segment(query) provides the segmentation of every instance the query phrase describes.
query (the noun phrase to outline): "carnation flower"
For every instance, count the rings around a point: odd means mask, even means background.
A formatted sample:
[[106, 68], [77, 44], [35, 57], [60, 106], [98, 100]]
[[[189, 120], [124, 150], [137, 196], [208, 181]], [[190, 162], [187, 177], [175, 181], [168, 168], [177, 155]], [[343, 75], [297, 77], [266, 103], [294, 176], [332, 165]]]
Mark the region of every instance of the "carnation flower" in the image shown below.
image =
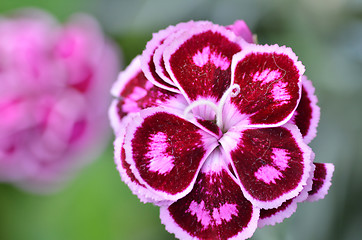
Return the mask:
[[60, 25], [50, 16], [38, 10], [24, 10], [18, 12], [11, 17], [1, 17], [0, 22], [0, 128], [0, 181], [12, 182], [24, 188], [35, 191], [44, 191], [53, 190], [78, 168], [96, 157], [98, 152], [104, 147], [110, 133], [107, 127], [107, 111], [110, 101], [108, 90], [117, 74], [119, 63], [117, 49], [105, 38], [96, 21], [89, 16], [79, 14], [74, 16], [64, 25]]
[[110, 107], [109, 114], [116, 137], [114, 144], [115, 150], [115, 160], [122, 179], [139, 198], [143, 202], [149, 202], [160, 206], [160, 217], [167, 230], [180, 239], [245, 239], [252, 236], [256, 228], [280, 222], [295, 211], [297, 203], [307, 200], [317, 200], [324, 197], [330, 185], [333, 165], [314, 162], [314, 154], [307, 144], [315, 137], [319, 116], [317, 101], [312, 84], [304, 75], [305, 68], [290, 48], [255, 44], [251, 32], [243, 21], [236, 21], [233, 25], [224, 27], [206, 21], [190, 22], [168, 27], [152, 36], [141, 56], [137, 56], [121, 74], [112, 89], [112, 94], [117, 97]]

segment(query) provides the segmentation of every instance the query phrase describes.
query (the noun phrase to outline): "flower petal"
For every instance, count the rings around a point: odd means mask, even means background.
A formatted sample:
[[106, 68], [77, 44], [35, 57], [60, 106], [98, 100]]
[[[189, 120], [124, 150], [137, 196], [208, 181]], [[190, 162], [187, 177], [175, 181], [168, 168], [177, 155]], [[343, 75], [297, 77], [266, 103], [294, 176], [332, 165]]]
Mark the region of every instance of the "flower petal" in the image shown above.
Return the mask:
[[114, 153], [115, 161], [118, 170], [122, 179], [128, 186], [131, 189], [132, 193], [138, 196], [140, 200], [144, 203], [150, 202], [154, 204], [159, 206], [164, 204], [169, 205], [171, 202], [165, 200], [161, 197], [148, 189], [144, 184], [140, 183], [131, 170], [130, 164], [126, 161], [126, 157], [124, 147], [124, 138], [126, 133], [126, 129], [130, 122], [132, 121], [135, 114], [126, 116], [122, 121], [122, 127], [117, 138], [115, 139], [114, 144]]
[[290, 124], [286, 124], [281, 127], [256, 129], [252, 129], [229, 130], [220, 141], [225, 151], [229, 153], [234, 171], [241, 183], [243, 192], [246, 198], [258, 207], [268, 209], [277, 207], [287, 200], [297, 196], [302, 190], [307, 183], [311, 168], [311, 150], [303, 141], [300, 133], [296, 126]]
[[160, 212], [161, 221], [169, 232], [174, 233], [179, 239], [245, 239], [251, 237], [255, 231], [259, 214], [259, 209], [252, 205], [244, 196], [235, 178], [228, 171], [220, 150], [216, 149], [208, 158], [203, 167], [198, 177], [193, 189], [188, 195], [169, 206], [165, 206], [161, 207]]
[[126, 161], [131, 165], [131, 169], [136, 178], [143, 184], [165, 199], [174, 201], [190, 192], [200, 169], [206, 158], [217, 145], [217, 139], [201, 130], [192, 123], [182, 117], [178, 116], [176, 112], [162, 108], [150, 108], [142, 110], [138, 116], [134, 118], [127, 128], [124, 147], [126, 155]]
[[174, 93], [155, 86], [146, 78], [141, 69], [140, 56], [137, 56], [125, 70], [120, 74], [118, 79], [114, 84], [111, 90], [112, 95], [119, 98], [113, 101], [109, 110], [109, 116], [113, 129], [117, 132], [122, 118], [127, 114], [133, 112], [138, 112], [143, 109], [148, 107], [155, 106], [171, 107], [174, 109], [179, 109], [181, 113], [187, 107], [187, 103], [183, 96], [184, 95]]
[[233, 57], [232, 66], [232, 84], [237, 84], [241, 87], [239, 94], [231, 99], [232, 104], [234, 104], [239, 111], [241, 115], [246, 115], [250, 121], [249, 125], [264, 127], [279, 126], [287, 122], [292, 116], [298, 104], [301, 93], [301, 77], [304, 72], [304, 66], [298, 61], [296, 56], [290, 48], [276, 46], [249, 45]]
[[136, 87], [140, 86], [143, 88], [147, 81], [147, 80], [142, 73], [142, 71], [140, 65], [140, 57], [138, 54], [131, 62], [119, 75], [117, 80], [113, 85], [111, 89], [111, 92], [112, 96], [117, 97], [126, 97], [132, 93]]
[[300, 101], [296, 110], [290, 122], [296, 124], [300, 130], [304, 139], [307, 144], [311, 142], [314, 138], [316, 136], [318, 123], [320, 118], [320, 109], [317, 105], [318, 100], [315, 94], [314, 95], [315, 90], [310, 80], [308, 80], [306, 76], [302, 76], [302, 92]]
[[205, 131], [206, 131], [211, 134], [215, 136], [217, 139], [221, 138], [222, 134], [222, 132], [220, 128], [212, 121], [201, 119], [196, 119], [197, 123], [195, 124], [198, 126]]
[[195, 27], [178, 35], [175, 39], [164, 51], [163, 55], [166, 69], [171, 78], [190, 102], [201, 98], [212, 99], [215, 103], [219, 100], [225, 91], [230, 86], [231, 66], [232, 56], [242, 49], [240, 43], [235, 43], [238, 39], [234, 33], [223, 27], [207, 22], [203, 22]]
[[170, 26], [165, 29], [153, 34], [153, 38], [148, 42], [145, 49], [142, 54], [141, 63], [142, 69], [146, 77], [155, 85], [159, 87], [173, 92], [180, 93], [180, 92], [175, 85], [170, 79], [168, 75], [164, 70], [163, 64], [163, 60], [158, 54], [157, 60], [154, 59], [156, 51], [160, 47], [164, 48], [163, 44], [167, 38], [173, 38], [176, 33], [177, 32], [191, 27], [195, 23], [191, 21], [187, 23], [181, 23], [175, 26]]
[[[261, 228], [267, 225], [275, 225], [276, 223], [280, 223], [285, 219], [291, 217], [292, 214], [296, 211], [297, 207], [297, 203], [305, 201], [308, 197], [308, 193], [312, 188], [312, 183], [313, 183], [312, 179], [315, 168], [313, 163], [310, 165], [312, 166], [312, 170], [310, 171], [310, 175], [307, 181], [307, 184], [299, 194], [299, 195], [293, 198], [286, 201], [280, 206], [276, 208], [268, 209], [261, 209], [260, 212], [260, 218], [258, 222], [258, 227]], [[314, 154], [312, 154], [312, 160], [311, 158], [312, 162], [314, 158]]]
[[234, 23], [234, 24], [226, 26], [226, 28], [232, 31], [238, 36], [242, 37], [246, 42], [250, 43], [254, 43], [253, 35], [246, 23], [242, 20], [236, 20]]
[[258, 223], [258, 227], [261, 228], [267, 225], [274, 225], [277, 223], [281, 223], [284, 219], [288, 218], [296, 211], [297, 207], [297, 203], [294, 199], [294, 198], [286, 201], [280, 206], [278, 208], [268, 209], [261, 209], [260, 212], [260, 218]]
[[192, 21], [191, 21], [184, 23], [180, 23], [174, 27], [173, 26], [172, 31], [169, 31], [168, 34], [159, 46], [158, 46], [153, 55], [153, 60], [156, 72], [159, 77], [160, 78], [167, 83], [173, 86], [175, 86], [175, 84], [169, 75], [165, 67], [165, 63], [163, 57], [163, 55], [165, 48], [169, 46], [172, 42], [176, 40], [179, 35], [186, 31], [187, 31], [193, 27], [196, 27], [197, 25], [201, 25], [205, 22], [201, 21], [196, 22]]
[[314, 172], [312, 190], [308, 192], [309, 195], [307, 200], [313, 202], [324, 198], [328, 191], [331, 185], [331, 180], [333, 175], [334, 169], [334, 165], [330, 163], [314, 163], [316, 169]]

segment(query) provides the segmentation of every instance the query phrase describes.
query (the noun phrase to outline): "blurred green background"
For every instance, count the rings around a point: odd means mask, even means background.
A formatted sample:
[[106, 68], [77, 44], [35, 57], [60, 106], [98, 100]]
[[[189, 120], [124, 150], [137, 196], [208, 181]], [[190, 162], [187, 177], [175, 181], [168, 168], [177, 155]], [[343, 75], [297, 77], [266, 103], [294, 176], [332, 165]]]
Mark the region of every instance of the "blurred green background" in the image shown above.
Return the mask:
[[[225, 1], [209, 0], [129, 0], [0, 0], [0, 14], [5, 14], [18, 8], [27, 7], [39, 7], [48, 11], [62, 21], [66, 20], [73, 12], [88, 12], [98, 19], [105, 31], [122, 48], [124, 55], [124, 66], [128, 64], [132, 58], [141, 52], [152, 33], [173, 24], [183, 21], [205, 19], [224, 25], [231, 24], [237, 19], [244, 19], [258, 38], [260, 43], [286, 45], [292, 48], [306, 67], [306, 74], [313, 80], [321, 109], [321, 119], [317, 137], [311, 144], [316, 154], [316, 162], [333, 162], [336, 168], [331, 189], [325, 199], [315, 203], [299, 203], [297, 212], [290, 218], [278, 225], [257, 230], [252, 239], [325, 240], [362, 240], [362, 123], [362, 0], [303, 0], [299, 1], [281, 0], [272, 1], [268, 0]], [[166, 232], [158, 217], [158, 208], [148, 204], [144, 205], [135, 197], [121, 180], [113, 162], [113, 149], [109, 138], [109, 145], [97, 161], [85, 168], [60, 192], [44, 196], [25, 193], [7, 184], [0, 184], [0, 240], [151, 240], [174, 239], [172, 235]]]

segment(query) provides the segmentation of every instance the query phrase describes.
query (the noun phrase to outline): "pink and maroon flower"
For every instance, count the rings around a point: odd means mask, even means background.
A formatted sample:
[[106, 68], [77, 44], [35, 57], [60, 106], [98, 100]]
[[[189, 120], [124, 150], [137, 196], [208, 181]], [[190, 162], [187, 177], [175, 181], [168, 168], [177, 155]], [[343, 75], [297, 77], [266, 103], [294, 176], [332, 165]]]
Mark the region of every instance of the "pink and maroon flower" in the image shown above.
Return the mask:
[[316, 200], [324, 197], [330, 185], [333, 168], [331, 164], [313, 164], [314, 154], [308, 144], [316, 134], [319, 112], [313, 86], [304, 76], [304, 67], [290, 48], [255, 44], [251, 33], [243, 21], [236, 21], [233, 25], [224, 27], [205, 21], [191, 22], [171, 26], [153, 35], [142, 55], [135, 58], [126, 70], [122, 71], [111, 92], [117, 99], [113, 101], [109, 113], [116, 137], [114, 144], [116, 164], [123, 180], [142, 202], [149, 202], [160, 206], [160, 217], [167, 230], [181, 239], [245, 239], [252, 236], [257, 227], [280, 222], [295, 211], [297, 202], [308, 200]]
[[97, 152], [103, 149], [110, 134], [108, 127], [107, 110], [110, 102], [109, 91], [112, 81], [116, 77], [119, 66], [117, 48], [106, 39], [96, 21], [91, 17], [84, 15], [75, 15], [70, 21], [63, 25], [59, 25], [51, 16], [41, 11], [33, 9], [19, 11], [11, 17], [1, 17], [0, 22], [0, 152], [0, 181], [11, 182], [33, 191], [43, 191], [52, 190], [78, 168], [97, 156]]

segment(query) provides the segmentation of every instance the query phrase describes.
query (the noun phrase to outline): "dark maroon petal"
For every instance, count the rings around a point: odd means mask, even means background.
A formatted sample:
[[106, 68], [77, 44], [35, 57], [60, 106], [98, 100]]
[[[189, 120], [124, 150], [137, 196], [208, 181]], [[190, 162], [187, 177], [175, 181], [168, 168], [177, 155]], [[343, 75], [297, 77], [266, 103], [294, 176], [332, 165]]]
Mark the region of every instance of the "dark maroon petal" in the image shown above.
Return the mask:
[[217, 240], [236, 239], [245, 239], [251, 237], [255, 231], [259, 214], [259, 209], [254, 206], [244, 197], [239, 185], [228, 171], [221, 154], [219, 150], [215, 150], [209, 157], [198, 177], [193, 189], [188, 195], [169, 206], [162, 206], [160, 212], [161, 220], [168, 231], [175, 234], [177, 238], [184, 239], [213, 239]]
[[232, 164], [236, 174], [242, 185], [243, 192], [246, 198], [258, 207], [266, 209], [275, 208], [279, 206], [285, 201], [298, 195], [307, 183], [310, 174], [311, 166], [311, 150], [303, 141], [302, 137], [297, 127], [291, 124], [286, 124], [281, 127], [256, 129], [243, 129], [230, 131], [226, 133], [220, 141], [223, 147], [230, 155]]
[[280, 126], [290, 119], [299, 102], [301, 91], [301, 77], [304, 72], [304, 66], [298, 61], [296, 56], [290, 48], [276, 46], [249, 45], [233, 57], [232, 68], [232, 76], [233, 84], [240, 85], [240, 93], [231, 99], [232, 104], [236, 106], [241, 115], [247, 116], [249, 121], [249, 125], [264, 126]]
[[305, 143], [310, 143], [312, 139], [316, 136], [318, 123], [320, 118], [320, 109], [317, 105], [318, 100], [315, 94], [314, 95], [315, 90], [310, 80], [308, 80], [306, 76], [302, 76], [302, 92], [300, 101], [298, 106], [291, 120], [290, 121], [298, 126], [304, 139]]
[[120, 96], [123, 101], [123, 105], [119, 104], [119, 112], [127, 113], [132, 112], [137, 112], [145, 108], [153, 106], [163, 106], [168, 100], [177, 98], [181, 101], [185, 101], [181, 98], [182, 95], [165, 90], [154, 85], [146, 78], [141, 69], [140, 57], [136, 57], [132, 62], [127, 68], [127, 69], [120, 74], [119, 78], [113, 87], [111, 91], [114, 96]]
[[297, 207], [297, 202], [293, 200], [295, 199], [290, 199], [286, 201], [283, 204], [277, 208], [269, 209], [261, 209], [260, 212], [260, 218], [258, 223], [258, 227], [261, 228], [267, 225], [275, 225], [276, 223], [280, 223], [286, 218], [288, 218], [296, 211]]
[[133, 112], [138, 112], [145, 108], [154, 106], [171, 107], [174, 109], [179, 109], [181, 113], [187, 105], [186, 99], [182, 95], [165, 90], [155, 86], [146, 78], [141, 69], [140, 57], [138, 55], [132, 62], [120, 75], [118, 79], [113, 86], [111, 91], [114, 96], [118, 97], [118, 99], [114, 100], [109, 110], [109, 116], [113, 129], [117, 130], [121, 119], [127, 114]]
[[164, 204], [170, 205], [170, 202], [166, 201], [161, 197], [149, 190], [144, 184], [140, 183], [131, 170], [131, 165], [126, 161], [126, 157], [124, 147], [124, 138], [126, 133], [126, 129], [129, 123], [133, 120], [132, 114], [125, 117], [122, 121], [120, 131], [114, 142], [114, 153], [115, 161], [118, 170], [123, 181], [128, 185], [131, 190], [133, 194], [137, 195], [141, 201], [145, 203], [150, 202], [160, 206]]
[[[181, 23], [175, 26], [170, 26], [167, 28], [158, 32], [159, 33], [154, 33], [152, 38], [147, 44], [145, 49], [142, 54], [141, 63], [142, 69], [146, 77], [155, 85], [166, 90], [178, 93], [180, 92], [175, 85], [170, 79], [167, 73], [163, 71], [164, 67], [163, 59], [158, 56], [157, 61], [154, 61], [154, 57], [157, 50], [163, 45], [167, 38], [173, 38], [176, 32], [185, 29], [192, 27], [195, 22], [189, 22], [187, 23]], [[156, 65], [160, 65], [159, 68], [161, 67], [161, 72], [160, 70], [156, 70]], [[157, 71], [160, 71], [159, 75]], [[164, 49], [164, 46], [161, 48]]]
[[308, 192], [309, 195], [307, 200], [313, 202], [311, 201], [316, 201], [324, 198], [328, 191], [331, 185], [331, 180], [333, 175], [334, 169], [334, 165], [330, 163], [314, 163], [314, 164], [316, 168], [314, 172], [312, 190]]
[[159, 206], [164, 205], [168, 205], [172, 203], [166, 200], [154, 193], [150, 190], [143, 184], [139, 182], [132, 172], [130, 168], [131, 168], [130, 164], [125, 161], [125, 151], [123, 147], [123, 143], [117, 138], [114, 143], [115, 149], [115, 153], [117, 168], [120, 174], [122, 179], [128, 186], [131, 190], [133, 194], [137, 195], [141, 202], [146, 203], [152, 203]]
[[246, 42], [250, 43], [254, 43], [253, 35], [246, 23], [242, 20], [236, 20], [234, 23], [234, 24], [226, 26], [226, 28], [232, 31], [238, 36], [242, 37]]
[[180, 34], [199, 24], [202, 24], [202, 22], [195, 22], [191, 21], [186, 23], [181, 23], [172, 28], [173, 31], [167, 36], [157, 48], [154, 53], [153, 56], [153, 61], [155, 68], [156, 74], [165, 82], [173, 86], [175, 86], [175, 84], [169, 75], [165, 67], [165, 63], [163, 58], [163, 54], [166, 47], [170, 45], [177, 37]]
[[222, 131], [221, 130], [214, 122], [209, 120], [197, 119], [197, 123], [199, 124], [200, 128], [204, 129], [204, 130], [209, 132], [214, 135], [219, 139], [222, 135]]
[[241, 50], [240, 43], [236, 43], [237, 37], [230, 31], [223, 27], [207, 22], [203, 22], [195, 27], [188, 30], [177, 36], [173, 42], [164, 50], [164, 58], [165, 66], [169, 75], [173, 81], [187, 97], [189, 101], [194, 101], [201, 98], [212, 99], [215, 103], [220, 99], [226, 89], [229, 88], [231, 80], [231, 64], [232, 56]]
[[175, 31], [175, 34], [169, 37], [165, 40], [168, 40], [162, 43], [156, 50], [153, 57], [153, 61], [155, 66], [155, 70], [159, 78], [163, 79], [163, 81], [170, 85], [174, 86], [175, 84], [172, 80], [168, 73], [166, 69], [165, 64], [163, 57], [163, 53], [165, 49], [174, 38], [175, 35], [177, 35], [178, 31], [177, 34]]
[[153, 189], [153, 191], [166, 199], [174, 201], [190, 192], [195, 181], [199, 170], [209, 154], [217, 145], [217, 139], [209, 134], [201, 130], [192, 123], [182, 117], [178, 116], [176, 112], [167, 111], [163, 108], [149, 108], [141, 111], [138, 117], [133, 119], [132, 123], [127, 127], [125, 141], [126, 161], [131, 165], [131, 169], [137, 179], [146, 186]]
[[[147, 101], [147, 94], [154, 86], [144, 75], [141, 69], [140, 56], [136, 56], [132, 61], [128, 67], [123, 71], [120, 74], [117, 80], [114, 84], [111, 90], [112, 95], [117, 98], [112, 104], [109, 115], [111, 120], [112, 126], [119, 125], [120, 119], [130, 112], [137, 112], [143, 109], [143, 105], [140, 101], [146, 98]], [[151, 100], [148, 102], [156, 102]]]
[[115, 97], [122, 97], [126, 98], [127, 97], [133, 93], [135, 88], [140, 88], [145, 89], [147, 84], [149, 89], [151, 87], [154, 85], [152, 83], [148, 83], [147, 79], [142, 72], [141, 67], [140, 56], [136, 56], [127, 67], [127, 68], [122, 71], [119, 75], [117, 80], [113, 85], [111, 90], [111, 94]]
[[[296, 211], [297, 207], [297, 203], [305, 201], [308, 197], [308, 192], [311, 190], [312, 186], [312, 179], [314, 171], [314, 167], [313, 163], [311, 164], [312, 168], [310, 172], [309, 177], [307, 181], [307, 184], [299, 194], [299, 195], [293, 198], [286, 201], [280, 206], [276, 208], [268, 209], [261, 209], [260, 212], [260, 218], [258, 222], [258, 227], [261, 228], [267, 225], [275, 225], [276, 223], [280, 223], [285, 219], [291, 217], [294, 212]], [[314, 157], [314, 153], [313, 155], [311, 161], [313, 161]]]

